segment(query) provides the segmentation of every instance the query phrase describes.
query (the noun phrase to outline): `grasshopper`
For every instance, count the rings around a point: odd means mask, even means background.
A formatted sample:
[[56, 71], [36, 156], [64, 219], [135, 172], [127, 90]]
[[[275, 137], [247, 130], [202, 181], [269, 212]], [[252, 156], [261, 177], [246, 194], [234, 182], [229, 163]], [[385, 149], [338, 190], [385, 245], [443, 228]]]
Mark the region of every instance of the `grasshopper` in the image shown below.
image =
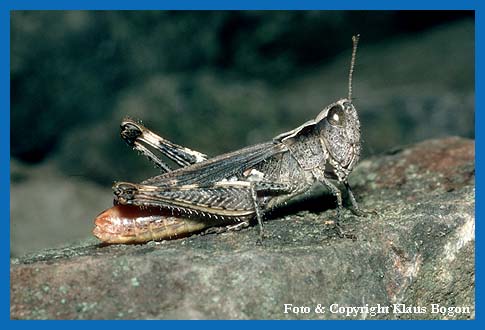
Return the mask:
[[[339, 100], [325, 107], [315, 118], [290, 131], [281, 134], [269, 141], [211, 158], [201, 153], [168, 141], [131, 119], [125, 119], [121, 125], [121, 136], [125, 142], [153, 162], [163, 173], [139, 183], [119, 182], [114, 183], [115, 206], [99, 215], [96, 221], [95, 236], [107, 243], [137, 243], [186, 235], [210, 227], [230, 224], [235, 228], [249, 225], [250, 220], [257, 219], [261, 241], [263, 237], [263, 213], [272, 209], [307, 191], [318, 181], [327, 187], [337, 200], [337, 224], [341, 217], [342, 204], [342, 193], [332, 181], [338, 181], [346, 188], [353, 213], [357, 215], [365, 215], [358, 205], [347, 180], [349, 175], [359, 159], [361, 150], [359, 117], [352, 101], [352, 78], [359, 35], [352, 37], [353, 45], [349, 77], [348, 97]], [[151, 150], [149, 146], [173, 161], [181, 167], [173, 170]]]

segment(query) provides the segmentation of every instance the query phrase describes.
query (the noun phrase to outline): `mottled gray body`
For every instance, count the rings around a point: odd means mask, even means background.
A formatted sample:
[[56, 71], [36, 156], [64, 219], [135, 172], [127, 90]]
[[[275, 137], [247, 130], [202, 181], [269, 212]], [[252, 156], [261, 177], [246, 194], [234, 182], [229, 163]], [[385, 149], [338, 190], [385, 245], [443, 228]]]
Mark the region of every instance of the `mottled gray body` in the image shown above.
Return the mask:
[[[262, 216], [264, 212], [281, 204], [309, 190], [316, 181], [326, 186], [337, 198], [339, 217], [342, 206], [341, 192], [331, 180], [335, 180], [343, 184], [348, 192], [354, 213], [362, 215], [347, 182], [348, 177], [360, 157], [360, 124], [356, 110], [351, 100], [351, 77], [357, 41], [354, 37], [354, 47], [349, 84], [349, 97], [331, 104], [322, 110], [315, 119], [307, 122], [293, 130], [276, 136], [272, 141], [256, 145], [208, 159], [206, 155], [175, 144], [160, 137], [133, 120], [127, 119], [121, 124], [123, 140], [150, 159], [165, 173], [146, 180], [139, 184], [120, 182], [113, 186], [116, 203], [123, 205], [135, 205], [141, 207], [159, 207], [165, 210], [170, 210], [181, 217], [208, 220], [226, 220], [230, 222], [248, 221], [253, 218], [257, 219], [262, 232]], [[172, 170], [157, 156], [148, 147], [156, 150], [182, 167]]]
[[[339, 209], [342, 205], [340, 190], [328, 179], [333, 179], [342, 182], [348, 189], [347, 178], [360, 155], [360, 125], [355, 108], [349, 100], [342, 99], [326, 107], [316, 118], [291, 131], [279, 135], [271, 141], [209, 159], [205, 155], [174, 144], [170, 142], [170, 155], [165, 150], [168, 142], [134, 121], [127, 119], [122, 124], [122, 136], [130, 144], [145, 154], [146, 145], [150, 145], [170, 158], [180, 163], [179, 159], [184, 159], [189, 165], [181, 164], [181, 168], [171, 171], [166, 164], [160, 167], [169, 171], [146, 180], [139, 184], [119, 182], [114, 185], [115, 198], [118, 204], [145, 207], [158, 207], [171, 210], [186, 217], [204, 219], [225, 220], [229, 222], [246, 221], [255, 217], [261, 222], [262, 213], [283, 203], [307, 191], [318, 181], [326, 186], [336, 195]], [[357, 210], [355, 199], [351, 198], [355, 210]], [[156, 163], [163, 162], [157, 157]]]

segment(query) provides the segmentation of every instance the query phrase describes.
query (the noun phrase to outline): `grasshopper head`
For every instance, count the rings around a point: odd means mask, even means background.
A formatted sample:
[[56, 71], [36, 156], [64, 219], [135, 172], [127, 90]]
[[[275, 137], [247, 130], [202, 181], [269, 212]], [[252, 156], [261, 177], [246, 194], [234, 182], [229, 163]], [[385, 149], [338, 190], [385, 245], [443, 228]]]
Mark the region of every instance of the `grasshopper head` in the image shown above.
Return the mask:
[[329, 163], [339, 172], [349, 173], [357, 162], [360, 156], [361, 147], [360, 136], [360, 124], [356, 109], [350, 100], [346, 99], [342, 99], [328, 106], [319, 114], [315, 120], [317, 129], [320, 137], [320, 141], [322, 148], [328, 152], [329, 158]]

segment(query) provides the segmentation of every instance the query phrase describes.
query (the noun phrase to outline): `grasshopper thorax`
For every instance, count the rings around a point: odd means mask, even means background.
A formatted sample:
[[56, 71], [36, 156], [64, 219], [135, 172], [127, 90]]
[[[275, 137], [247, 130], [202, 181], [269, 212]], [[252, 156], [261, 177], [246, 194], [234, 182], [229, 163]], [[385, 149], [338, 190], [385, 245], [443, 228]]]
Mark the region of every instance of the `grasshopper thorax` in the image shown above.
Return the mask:
[[347, 99], [342, 99], [324, 108], [315, 119], [307, 122], [295, 129], [281, 134], [274, 138], [275, 141], [285, 144], [290, 152], [297, 161], [303, 170], [312, 170], [318, 167], [323, 170], [331, 177], [344, 182], [359, 159], [361, 147], [360, 142], [360, 124], [357, 112], [352, 102]]

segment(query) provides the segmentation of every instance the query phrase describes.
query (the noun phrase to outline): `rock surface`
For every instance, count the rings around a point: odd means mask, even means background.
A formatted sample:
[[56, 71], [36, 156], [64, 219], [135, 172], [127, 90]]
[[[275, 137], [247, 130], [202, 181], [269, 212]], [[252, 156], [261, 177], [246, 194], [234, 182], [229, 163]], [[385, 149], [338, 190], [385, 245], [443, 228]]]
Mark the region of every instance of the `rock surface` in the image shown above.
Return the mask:
[[[335, 216], [333, 198], [315, 194], [270, 215], [265, 228], [268, 237], [262, 246], [256, 245], [257, 230], [253, 227], [236, 232], [218, 234], [196, 235], [179, 240], [128, 246], [119, 245], [103, 246], [93, 239], [11, 260], [11, 318], [16, 319], [324, 319], [396, 319], [469, 319], [475, 317], [474, 226], [475, 184], [474, 141], [455, 137], [426, 141], [362, 161], [352, 175], [351, 183], [362, 208], [378, 210], [379, 216], [357, 217], [346, 210], [343, 223], [344, 230], [356, 236], [355, 240], [338, 237], [331, 223]], [[336, 304], [341, 307], [391, 306], [388, 312], [373, 314], [365, 309], [349, 315], [329, 311]], [[310, 307], [310, 313], [285, 313], [285, 304]], [[399, 313], [391, 304], [404, 304], [415, 313]], [[456, 307], [454, 311], [441, 309], [442, 313], [432, 313], [432, 304], [437, 304], [443, 308]], [[315, 313], [317, 305], [325, 308], [325, 313]]]

